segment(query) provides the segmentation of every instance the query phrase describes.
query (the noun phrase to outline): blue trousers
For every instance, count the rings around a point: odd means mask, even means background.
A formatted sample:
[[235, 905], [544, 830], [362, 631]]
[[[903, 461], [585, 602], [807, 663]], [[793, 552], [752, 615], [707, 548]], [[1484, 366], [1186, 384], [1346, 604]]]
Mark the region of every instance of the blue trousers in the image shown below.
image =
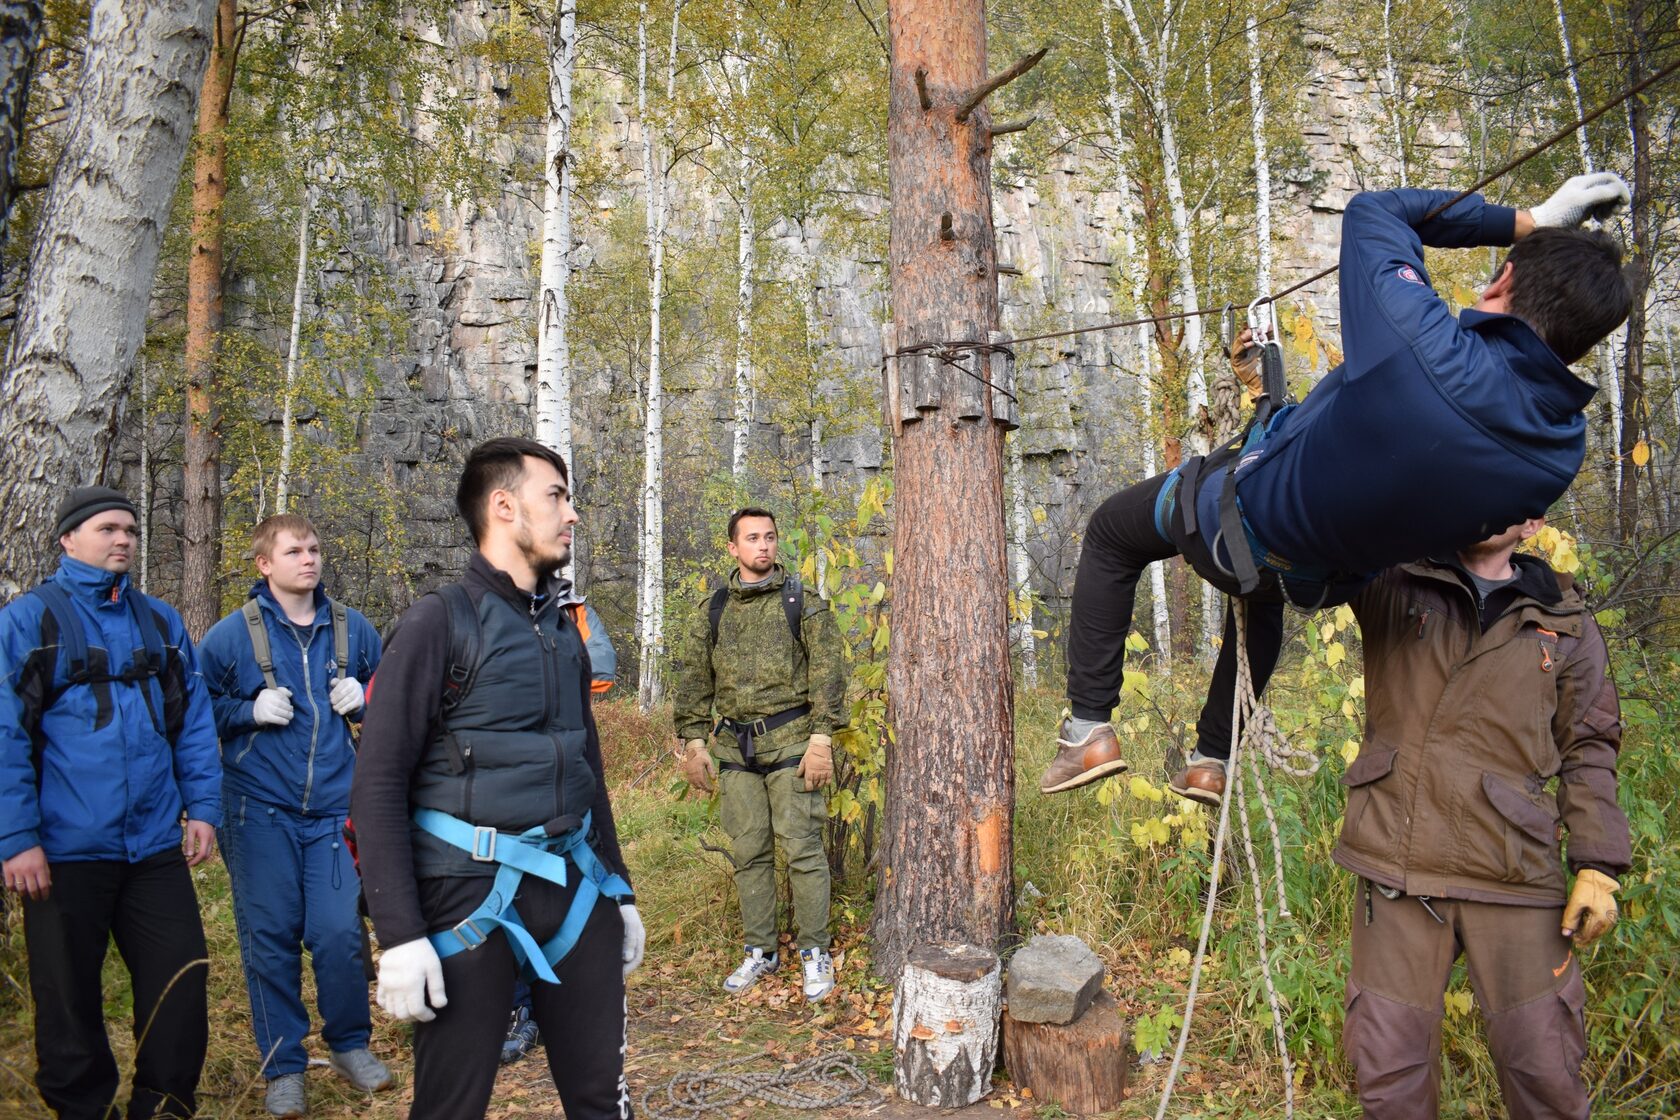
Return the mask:
[[265, 1059], [263, 1075], [270, 1079], [307, 1070], [308, 1058], [303, 1042], [311, 1024], [301, 996], [301, 958], [304, 948], [311, 953], [324, 1041], [334, 1053], [366, 1048], [371, 1027], [358, 900], [359, 879], [342, 834], [345, 816], [306, 816], [233, 794], [224, 806], [224, 822], [219, 835], [232, 886], [236, 919], [257, 1047]]

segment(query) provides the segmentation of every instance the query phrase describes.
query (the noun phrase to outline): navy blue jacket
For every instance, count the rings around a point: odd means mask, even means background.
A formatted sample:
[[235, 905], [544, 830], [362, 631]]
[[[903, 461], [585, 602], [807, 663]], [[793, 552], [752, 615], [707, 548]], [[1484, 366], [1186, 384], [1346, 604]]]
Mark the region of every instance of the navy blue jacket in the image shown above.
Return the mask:
[[[173, 745], [158, 731], [146, 693], [154, 682], [98, 682], [69, 686], [57, 645], [42, 647], [42, 617], [47, 607], [37, 595], [23, 595], [0, 610], [0, 860], [40, 846], [50, 862], [105, 861], [137, 862], [182, 844], [180, 814], [217, 826], [221, 819], [221, 774], [210, 702], [196, 656], [178, 613], [160, 600], [143, 595], [137, 606], [154, 610], [168, 657], [179, 659], [185, 692], [182, 730]], [[85, 629], [89, 653], [120, 671], [143, 645], [128, 599], [142, 594], [126, 578], [64, 556], [51, 579], [66, 590]], [[39, 728], [39, 773], [32, 731]]]
[[[356, 753], [348, 722], [330, 707], [334, 650], [330, 608], [324, 591], [316, 589], [316, 613], [306, 645], [262, 580], [250, 592], [260, 605], [279, 686], [290, 689], [295, 715], [284, 727], [259, 726], [252, 717], [253, 700], [266, 687], [242, 612], [235, 611], [218, 622], [206, 635], [200, 649], [205, 678], [214, 702], [216, 728], [221, 736], [226, 793], [309, 815], [342, 815], [348, 811]], [[340, 670], [367, 685], [381, 657], [380, 638], [371, 623], [359, 612], [347, 608], [350, 665]]]
[[[1237, 468], [1237, 495], [1253, 532], [1268, 549], [1294, 563], [1348, 573], [1369, 573], [1424, 555], [1448, 554], [1530, 517], [1542, 516], [1569, 486], [1584, 460], [1585, 408], [1596, 389], [1576, 377], [1529, 325], [1511, 316], [1464, 310], [1455, 318], [1432, 288], [1423, 263], [1423, 246], [1462, 247], [1511, 244], [1516, 212], [1472, 196], [1430, 221], [1423, 216], [1453, 197], [1445, 192], [1395, 190], [1359, 194], [1349, 202], [1343, 220], [1339, 290], [1346, 358], [1296, 407], [1279, 415], [1260, 444], [1244, 455]], [[1225, 472], [1217, 471], [1206, 485], [1218, 488]]]

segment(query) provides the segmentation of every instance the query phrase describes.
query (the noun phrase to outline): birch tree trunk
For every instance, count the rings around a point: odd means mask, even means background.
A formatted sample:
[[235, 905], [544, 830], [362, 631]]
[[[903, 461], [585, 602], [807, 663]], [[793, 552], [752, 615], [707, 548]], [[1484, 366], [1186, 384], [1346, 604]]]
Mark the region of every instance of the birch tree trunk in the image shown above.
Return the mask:
[[5, 248], [11, 210], [15, 195], [16, 156], [21, 146], [35, 59], [44, 23], [44, 0], [0, 0], [0, 260]]
[[307, 281], [312, 202], [311, 191], [306, 182], [300, 211], [294, 289], [289, 341], [282, 397], [281, 447], [276, 474], [276, 496], [275, 513], [287, 513], [295, 435], [294, 406], [303, 314]]
[[146, 319], [149, 296], [171, 202], [193, 125], [193, 109], [209, 50], [214, 6], [207, 0], [95, 0], [83, 67], [57, 171], [46, 197], [0, 387], [0, 456], [17, 468], [0, 474], [0, 501], [9, 531], [0, 535], [0, 595], [10, 595], [36, 581], [54, 561], [52, 512], [63, 486], [103, 480]]
[[[1585, 117], [1576, 66], [1569, 34], [1563, 0], [1554, 0], [1560, 46], [1565, 68], [1565, 74], [1576, 119]], [[1578, 143], [1583, 173], [1590, 173], [1594, 171], [1586, 128], [1576, 129], [1575, 135]]]
[[1272, 289], [1272, 232], [1271, 187], [1268, 144], [1266, 134], [1267, 123], [1258, 17], [1251, 11], [1247, 19], [1245, 31], [1248, 49], [1249, 82], [1256, 191], [1256, 230], [1257, 252], [1256, 294], [1269, 294]]
[[[1115, 173], [1121, 235], [1121, 274], [1131, 278], [1130, 313], [1141, 314], [1145, 304], [1146, 271], [1138, 267], [1137, 219], [1134, 210], [1134, 197], [1123, 154], [1128, 144], [1129, 133], [1121, 101], [1108, 3], [1101, 8], [1110, 134], [1116, 148]], [[1144, 477], [1156, 475], [1158, 467], [1154, 433], [1148, 429], [1154, 422], [1153, 366], [1148, 325], [1137, 328], [1136, 358], [1145, 430], [1141, 433], [1144, 452]], [[1165, 563], [1149, 565], [1153, 630], [1161, 675], [1171, 677], [1171, 631], [1167, 595]]]
[[138, 360], [140, 384], [141, 416], [140, 454], [139, 547], [139, 588], [144, 593], [149, 590], [149, 577], [151, 542], [152, 482], [150, 456], [150, 439], [151, 401], [149, 367], [145, 354], [141, 353]]
[[199, 637], [221, 616], [218, 583], [221, 540], [221, 440], [213, 390], [223, 325], [224, 205], [227, 192], [227, 124], [239, 43], [235, 0], [220, 0], [216, 5], [210, 56], [199, 98], [193, 159], [192, 245], [188, 262], [187, 331], [184, 350], [185, 396], [183, 443], [182, 584], [179, 606], [189, 633]]
[[740, 484], [745, 475], [754, 407], [751, 356], [751, 318], [754, 299], [755, 228], [752, 210], [752, 181], [748, 154], [744, 148], [741, 156], [737, 258], [738, 270], [734, 388], [734, 417], [731, 464], [733, 478]]
[[1399, 178], [1399, 186], [1405, 187], [1409, 186], [1406, 150], [1404, 140], [1401, 107], [1402, 92], [1400, 86], [1399, 74], [1394, 58], [1391, 22], [1393, 0], [1383, 0], [1382, 26], [1386, 87], [1384, 105], [1387, 112]]
[[[872, 924], [873, 966], [878, 975], [895, 978], [913, 946], [944, 939], [994, 948], [1013, 927], [1013, 699], [1005, 590], [1008, 581], [1003, 486], [1003, 431], [992, 414], [992, 398], [960, 372], [933, 361], [899, 365], [917, 371], [932, 407], [915, 409], [916, 419], [895, 424], [894, 626], [888, 672], [889, 704], [895, 740], [887, 756], [880, 878]], [[983, 102], [961, 121], [957, 110], [987, 76], [983, 0], [891, 0], [887, 8], [890, 33], [889, 173], [892, 190], [889, 262], [897, 349], [948, 340], [987, 340], [997, 324], [998, 298], [990, 177], [990, 114]], [[903, 414], [898, 400], [888, 400], [891, 421]]]
[[[1656, 224], [1652, 220], [1652, 191], [1654, 186], [1651, 145], [1650, 108], [1647, 100], [1638, 96], [1627, 101], [1631, 142], [1632, 177], [1628, 187], [1635, 193], [1630, 212], [1633, 245], [1628, 271], [1633, 296], [1630, 312], [1624, 327], [1620, 403], [1623, 422], [1617, 440], [1618, 519], [1621, 539], [1629, 543], [1638, 535], [1640, 510], [1639, 487], [1640, 468], [1633, 462], [1633, 450], [1645, 437], [1649, 424], [1645, 392], [1645, 352], [1652, 258], [1656, 250]], [[1647, 0], [1630, 0], [1627, 9], [1625, 60], [1630, 87], [1645, 78], [1649, 56]], [[1623, 484], [1623, 467], [1633, 476]]]
[[1025, 488], [1023, 455], [1018, 432], [1007, 437], [1010, 494], [1014, 551], [1014, 573], [1013, 584], [1021, 617], [1018, 629], [1023, 678], [1029, 687], [1036, 688], [1039, 682], [1034, 627], [1033, 592], [1031, 582], [1031, 559], [1028, 547], [1028, 527], [1029, 521]]
[[[646, 182], [647, 247], [650, 261], [650, 309], [649, 350], [644, 415], [644, 472], [642, 493], [641, 574], [639, 601], [639, 664], [638, 701], [643, 710], [650, 709], [660, 699], [664, 627], [663, 528], [663, 403], [661, 359], [665, 241], [669, 210], [666, 175], [655, 129], [647, 116], [647, 7], [645, 0], [639, 7], [638, 38], [638, 109], [643, 129], [643, 169]], [[673, 101], [681, 4], [673, 8], [670, 46], [666, 76], [666, 103]]]
[[572, 90], [576, 61], [576, 0], [560, 0], [548, 46], [548, 107], [545, 156], [545, 186], [539, 300], [537, 384], [535, 394], [535, 439], [558, 452], [574, 473], [571, 392], [568, 327], [569, 309], [567, 286], [570, 272], [572, 183], [570, 145], [573, 110]]

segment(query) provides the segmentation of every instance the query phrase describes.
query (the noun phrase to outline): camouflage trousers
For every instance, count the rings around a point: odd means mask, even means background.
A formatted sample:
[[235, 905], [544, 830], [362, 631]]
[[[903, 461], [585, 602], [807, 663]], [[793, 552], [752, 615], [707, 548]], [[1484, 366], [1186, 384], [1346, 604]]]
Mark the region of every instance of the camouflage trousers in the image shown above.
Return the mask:
[[1437, 898], [1428, 900], [1439, 922], [1417, 897], [1389, 899], [1373, 888], [1368, 912], [1362, 879], [1354, 912], [1343, 1048], [1356, 1071], [1360, 1100], [1367, 1120], [1425, 1120], [1438, 1116], [1444, 994], [1454, 962], [1463, 953], [1509, 1116], [1516, 1120], [1587, 1118], [1588, 1099], [1580, 1068], [1586, 1053], [1583, 981], [1569, 940], [1560, 935], [1562, 907], [1504, 905]]
[[775, 844], [780, 844], [790, 880], [798, 949], [829, 946], [830, 874], [822, 836], [827, 814], [824, 791], [807, 792], [794, 766], [763, 774], [723, 769], [718, 773], [721, 823], [732, 842], [734, 878], [743, 919], [745, 944], [771, 953], [777, 948]]

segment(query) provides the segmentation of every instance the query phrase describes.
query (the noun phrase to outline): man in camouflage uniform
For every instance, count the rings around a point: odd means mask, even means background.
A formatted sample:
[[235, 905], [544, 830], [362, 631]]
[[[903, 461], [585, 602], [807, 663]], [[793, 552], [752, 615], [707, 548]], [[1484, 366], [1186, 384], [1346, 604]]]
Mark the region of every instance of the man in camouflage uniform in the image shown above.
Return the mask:
[[745, 959], [723, 982], [725, 990], [738, 995], [778, 966], [774, 842], [779, 840], [788, 868], [807, 1000], [823, 999], [834, 987], [828, 928], [831, 881], [822, 839], [827, 804], [821, 788], [833, 776], [831, 735], [844, 727], [845, 677], [837, 627], [826, 602], [802, 589], [797, 578], [776, 564], [777, 532], [772, 513], [748, 506], [730, 517], [728, 551], [738, 564], [725, 587], [703, 602], [687, 640], [687, 651], [675, 691], [674, 722], [684, 746], [682, 769], [690, 784], [707, 792], [719, 787], [721, 822], [732, 840], [734, 873], [745, 929]]

